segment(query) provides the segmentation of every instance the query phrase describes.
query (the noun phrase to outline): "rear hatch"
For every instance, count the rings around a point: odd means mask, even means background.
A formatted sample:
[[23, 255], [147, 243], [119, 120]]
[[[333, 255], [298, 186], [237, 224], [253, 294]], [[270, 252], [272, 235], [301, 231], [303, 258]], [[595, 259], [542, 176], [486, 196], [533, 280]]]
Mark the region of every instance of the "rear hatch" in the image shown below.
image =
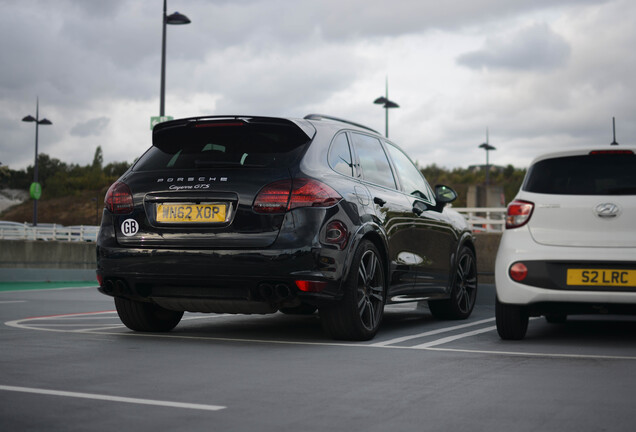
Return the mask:
[[532, 236], [540, 244], [560, 246], [602, 247], [636, 247], [636, 156], [631, 150], [609, 151], [604, 150], [582, 155], [565, 156], [538, 161], [532, 166], [527, 175], [519, 198], [535, 204], [528, 226]]
[[[118, 242], [123, 245], [163, 248], [260, 248], [270, 246], [277, 237], [284, 215], [256, 213], [252, 208], [256, 196], [263, 187], [274, 182], [291, 178], [290, 169], [297, 164], [314, 134], [313, 128], [308, 122], [269, 118], [226, 118], [209, 117], [173, 121], [160, 124], [153, 130], [153, 145], [140, 159], [121, 181], [128, 185], [133, 196], [134, 210], [132, 214], [117, 216], [115, 229]], [[132, 231], [124, 222], [134, 219], [138, 225]]]

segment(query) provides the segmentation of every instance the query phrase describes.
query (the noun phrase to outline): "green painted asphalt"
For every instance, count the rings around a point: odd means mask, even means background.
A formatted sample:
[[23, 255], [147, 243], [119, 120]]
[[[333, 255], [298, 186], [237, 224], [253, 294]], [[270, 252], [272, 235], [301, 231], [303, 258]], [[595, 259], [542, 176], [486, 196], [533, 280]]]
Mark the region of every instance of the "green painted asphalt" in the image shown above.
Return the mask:
[[0, 292], [9, 291], [34, 290], [67, 288], [80, 287], [97, 287], [98, 285], [96, 281], [75, 281], [61, 282], [58, 281], [54, 282], [0, 282]]

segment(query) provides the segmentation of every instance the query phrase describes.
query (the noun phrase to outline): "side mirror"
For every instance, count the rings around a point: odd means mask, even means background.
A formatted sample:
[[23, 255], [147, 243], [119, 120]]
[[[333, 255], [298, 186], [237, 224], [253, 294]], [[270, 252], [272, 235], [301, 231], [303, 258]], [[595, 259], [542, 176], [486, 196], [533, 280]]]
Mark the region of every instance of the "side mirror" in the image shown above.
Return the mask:
[[441, 202], [447, 204], [456, 200], [458, 196], [456, 192], [451, 188], [447, 186], [443, 185], [437, 185], [435, 188], [435, 196], [436, 200]]
[[435, 185], [435, 196], [437, 203], [436, 209], [439, 211], [442, 211], [446, 204], [450, 203], [456, 200], [458, 196], [455, 190], [447, 186], [443, 185]]

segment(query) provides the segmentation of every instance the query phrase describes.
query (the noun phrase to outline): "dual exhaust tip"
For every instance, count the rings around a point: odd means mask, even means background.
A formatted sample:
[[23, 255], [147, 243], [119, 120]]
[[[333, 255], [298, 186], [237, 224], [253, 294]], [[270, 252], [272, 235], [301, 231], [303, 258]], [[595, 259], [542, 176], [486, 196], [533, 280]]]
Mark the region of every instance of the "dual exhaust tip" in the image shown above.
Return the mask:
[[103, 284], [103, 289], [105, 293], [110, 294], [115, 294], [125, 293], [129, 292], [129, 288], [126, 282], [122, 279], [106, 279]]
[[288, 285], [281, 283], [274, 284], [266, 283], [262, 283], [258, 285], [258, 296], [262, 299], [269, 302], [275, 303], [287, 300], [294, 296]]

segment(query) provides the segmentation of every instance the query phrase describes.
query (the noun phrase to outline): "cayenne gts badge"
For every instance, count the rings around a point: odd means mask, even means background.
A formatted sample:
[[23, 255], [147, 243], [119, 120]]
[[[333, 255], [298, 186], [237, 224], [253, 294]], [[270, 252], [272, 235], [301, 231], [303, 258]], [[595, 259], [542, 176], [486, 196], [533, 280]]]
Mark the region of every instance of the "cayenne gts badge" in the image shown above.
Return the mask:
[[139, 229], [139, 225], [137, 221], [134, 219], [126, 219], [121, 225], [121, 231], [124, 235], [128, 237], [133, 236], [137, 233]]
[[602, 203], [594, 207], [598, 217], [603, 218], [612, 218], [617, 216], [619, 212], [619, 208], [616, 204], [610, 203]]

